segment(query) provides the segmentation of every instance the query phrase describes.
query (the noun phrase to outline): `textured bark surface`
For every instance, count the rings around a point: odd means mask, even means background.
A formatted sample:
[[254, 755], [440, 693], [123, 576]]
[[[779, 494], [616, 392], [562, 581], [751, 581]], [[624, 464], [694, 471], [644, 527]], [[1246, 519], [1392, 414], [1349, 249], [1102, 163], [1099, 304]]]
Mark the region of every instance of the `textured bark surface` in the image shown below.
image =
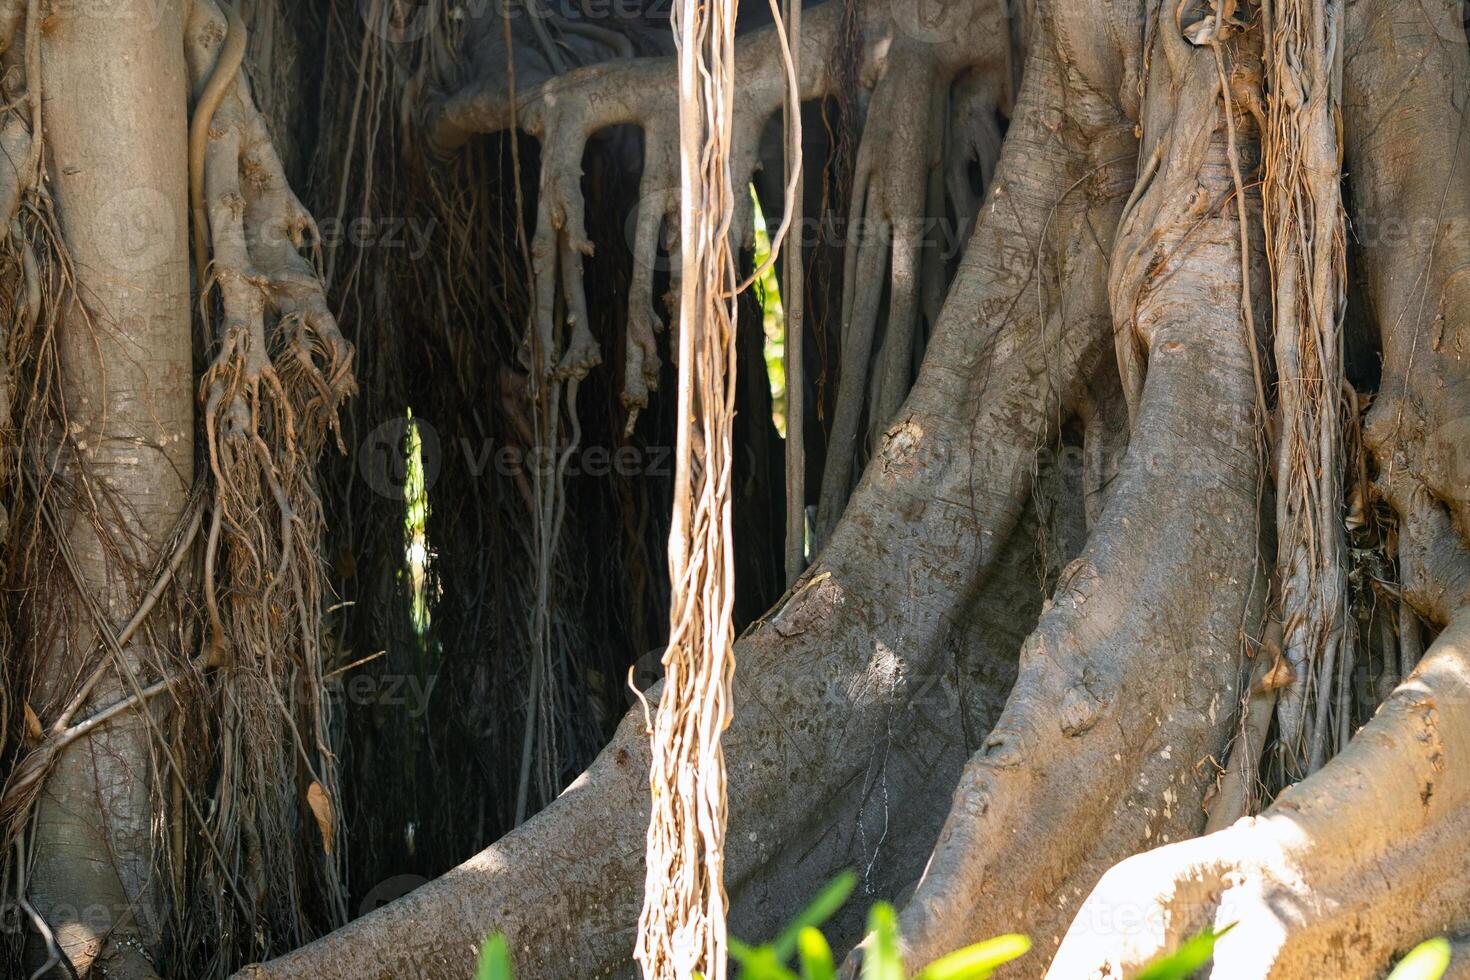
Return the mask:
[[1269, 810], [1218, 833], [1130, 858], [1108, 872], [1077, 916], [1047, 976], [1059, 978], [1125, 976], [1203, 928], [1236, 925], [1217, 945], [1212, 977], [1378, 977], [1401, 955], [1430, 935], [1459, 934], [1470, 920], [1470, 898], [1464, 886], [1470, 858], [1463, 832], [1470, 808], [1463, 777], [1470, 748], [1469, 688], [1470, 626], [1463, 611], [1449, 624], [1422, 663], [1346, 750], [1315, 775], [1283, 793]]
[[[1141, 353], [1140, 372], [1146, 367], [1127, 456], [1082, 556], [1067, 569], [1038, 628], [1023, 647], [1020, 677], [999, 723], [962, 777], [943, 836], [901, 924], [914, 968], [968, 943], [1020, 927], [1045, 950], [1058, 939], [1082, 894], [1116, 861], [1143, 848], [1197, 834], [1213, 774], [1196, 763], [1224, 752], [1244, 631], [1255, 627], [1262, 597], [1255, 552], [1259, 460], [1253, 423], [1254, 387], [1241, 308], [1240, 228], [1234, 208], [1218, 206], [1232, 195], [1224, 119], [1216, 109], [1214, 65], [1208, 49], [1171, 50], [1163, 32], [1151, 56], [1141, 117], [1146, 178], [1125, 209], [1111, 257], [1114, 328]], [[1065, 101], [1092, 111], [1075, 122], [1083, 139], [1099, 155], [1131, 150], [1132, 106], [1083, 99]], [[1093, 92], [1136, 92], [1138, 63], [1126, 46], [1113, 56], [1074, 61], [1069, 83]], [[1059, 51], [1072, 51], [1093, 17], [1057, 4], [1050, 12]], [[1117, 184], [1098, 206], [1100, 225], [1120, 210]], [[1100, 249], [1110, 238], [1094, 229], [1083, 248]], [[1064, 281], [1098, 283], [1101, 278], [1064, 271]], [[1107, 310], [1105, 298], [1097, 295], [1091, 308]]]
[[[184, 506], [193, 466], [193, 412], [185, 153], [186, 75], [182, 50], [180, 5], [130, 0], [104, 12], [64, 17], [41, 43], [47, 136], [57, 211], [76, 274], [76, 293], [67, 298], [59, 338], [69, 420], [66, 473], [84, 497], [61, 512], [81, 589], [92, 593], [110, 623], [127, 622], [147, 586], [133, 578], [135, 570], [153, 567]], [[44, 788], [30, 843], [35, 855], [30, 880], [32, 903], [54, 928], [58, 945], [82, 972], [99, 958], [112, 976], [147, 976], [152, 971], [136, 950], [158, 940], [160, 909], [154, 870], [156, 784], [146, 722], [131, 713], [65, 749]], [[57, 697], [94, 665], [99, 635], [81, 600], [71, 596], [46, 672]], [[93, 711], [132, 693], [116, 671], [98, 685], [88, 705]], [[124, 651], [129, 670], [139, 672], [146, 653], [134, 645]], [[101, 500], [109, 516], [102, 530], [93, 524]], [[44, 944], [32, 943], [36, 965], [46, 960]]]
[[1048, 975], [1055, 977], [1115, 976], [1133, 970], [1203, 928], [1237, 925], [1217, 946], [1213, 977], [1380, 976], [1401, 955], [1430, 935], [1461, 935], [1470, 923], [1470, 855], [1464, 831], [1470, 797], [1464, 784], [1470, 735], [1466, 681], [1470, 631], [1465, 605], [1470, 596], [1463, 496], [1470, 477], [1461, 436], [1467, 411], [1466, 314], [1457, 297], [1464, 280], [1470, 134], [1463, 123], [1470, 68], [1462, 25], [1448, 3], [1405, 6], [1374, 0], [1358, 0], [1348, 6], [1345, 111], [1347, 160], [1353, 179], [1352, 217], [1368, 295], [1385, 350], [1382, 390], [1368, 417], [1366, 440], [1377, 458], [1380, 490], [1401, 514], [1401, 567], [1406, 597], [1422, 617], [1444, 629], [1421, 662], [1343, 753], [1306, 781], [1287, 789], [1267, 812], [1206, 837], [1131, 858], [1108, 873], [1079, 913]]

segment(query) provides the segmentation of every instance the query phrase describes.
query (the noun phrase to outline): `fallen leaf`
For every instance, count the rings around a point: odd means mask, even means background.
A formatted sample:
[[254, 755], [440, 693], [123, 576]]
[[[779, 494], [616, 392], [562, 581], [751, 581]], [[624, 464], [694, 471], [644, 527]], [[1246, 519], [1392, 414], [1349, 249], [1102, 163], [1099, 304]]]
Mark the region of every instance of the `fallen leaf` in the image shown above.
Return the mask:
[[307, 790], [306, 799], [319, 828], [326, 853], [331, 856], [333, 844], [333, 809], [325, 791], [318, 782], [313, 781]]

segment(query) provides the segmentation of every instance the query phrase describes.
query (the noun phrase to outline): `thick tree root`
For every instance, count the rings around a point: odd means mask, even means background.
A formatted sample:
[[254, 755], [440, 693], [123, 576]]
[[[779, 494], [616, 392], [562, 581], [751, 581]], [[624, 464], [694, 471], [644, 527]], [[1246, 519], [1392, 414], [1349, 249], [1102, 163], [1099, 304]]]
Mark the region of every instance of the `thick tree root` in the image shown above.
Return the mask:
[[[1211, 52], [1190, 48], [1165, 26], [1156, 42], [1143, 113], [1143, 158], [1158, 167], [1124, 212], [1112, 264], [1116, 327], [1140, 352], [1134, 429], [1123, 465], [1082, 557], [1065, 572], [1041, 625], [1024, 646], [1020, 679], [995, 730], [968, 767], [934, 856], [900, 923], [915, 968], [961, 945], [1010, 930], [1026, 930], [1043, 950], [1057, 942], [1079, 899], [1109, 866], [1144, 847], [1195, 835], [1232, 715], [1245, 630], [1255, 629], [1264, 592], [1255, 555], [1259, 457], [1252, 367], [1241, 317], [1240, 227], [1232, 204], [1226, 130]], [[1087, 93], [1138, 90], [1127, 49], [1109, 61], [1092, 47], [1093, 61], [1071, 60], [1067, 81]], [[1084, 111], [1076, 124], [1095, 128], [1090, 143], [1127, 148], [1130, 106], [1097, 104], [1084, 97], [1063, 101]], [[1056, 4], [1040, 9], [1040, 39], [1054, 34], [1059, 52], [1080, 51], [1089, 13]]]
[[1350, 10], [1344, 103], [1349, 167], [1377, 176], [1353, 184], [1353, 220], [1366, 271], [1366, 284], [1383, 338], [1384, 381], [1368, 417], [1363, 437], [1377, 464], [1378, 489], [1399, 514], [1400, 574], [1408, 601], [1426, 620], [1443, 622], [1460, 607], [1470, 589], [1470, 403], [1470, 185], [1470, 123], [1465, 116], [1470, 100], [1470, 55], [1455, 4], [1436, 0], [1414, 10], [1376, 0], [1359, 0]]
[[[1470, 141], [1463, 119], [1470, 82], [1470, 53], [1449, 4], [1406, 7], [1381, 0], [1360, 0], [1349, 8], [1345, 128], [1349, 168], [1374, 179], [1354, 181], [1353, 218], [1384, 345], [1384, 388], [1369, 417], [1367, 440], [1377, 459], [1380, 489], [1400, 514], [1400, 569], [1405, 597], [1428, 621], [1448, 624], [1425, 659], [1342, 754], [1305, 782], [1287, 790], [1265, 814], [1206, 837], [1133, 858], [1107, 874], [1074, 923], [1049, 975], [1061, 978], [1123, 975], [1203, 927], [1238, 926], [1217, 946], [1214, 977], [1380, 976], [1393, 959], [1429, 935], [1461, 935], [1470, 923], [1470, 855], [1464, 830], [1470, 814], [1470, 612], [1470, 550], [1467, 546], [1463, 441], [1444, 438], [1470, 416], [1470, 373], [1465, 369], [1466, 323], [1462, 291], [1470, 195], [1463, 177]], [[1434, 161], [1455, 160], [1449, 175]]]
[[[9, 558], [46, 572], [18, 581], [26, 592], [24, 645], [6, 650], [7, 672], [40, 728], [68, 715], [93, 715], [136, 694], [149, 672], [176, 667], [183, 659], [179, 637], [151, 626], [123, 644], [110, 637], [136, 610], [148, 583], [139, 581], [159, 560], [186, 505], [192, 462], [187, 258], [181, 245], [185, 237], [183, 142], [186, 84], [177, 7], [145, 11], [142, 2], [118, 2], [104, 12], [68, 10], [63, 31], [53, 29], [58, 14], [34, 0], [2, 6], [7, 31], [24, 9], [27, 98], [8, 105], [31, 108], [24, 168], [21, 190], [33, 191], [21, 221], [3, 220], [20, 244], [25, 294], [7, 296], [6, 345], [27, 356], [20, 454], [12, 457], [34, 482], [25, 493], [38, 531]], [[45, 779], [7, 802], [6, 882], [25, 909], [26, 971], [151, 979], [166, 906], [153, 862], [158, 798], [167, 786], [156, 718], [127, 710], [60, 749], [44, 744], [16, 770], [17, 783], [42, 771]], [[44, 139], [46, 184], [35, 184]], [[6, 145], [16, 147], [12, 116], [6, 127]]]
[[[1350, 749], [1260, 817], [1184, 845], [1200, 828], [1246, 680], [1280, 682], [1246, 658], [1267, 632], [1260, 562], [1264, 385], [1250, 320], [1258, 292], [1260, 203], [1247, 185], [1261, 100], [1257, 34], [1211, 20], [1201, 4], [1036, 3], [1025, 83], [992, 187], [914, 390], [896, 414], [819, 562], [738, 646], [737, 720], [729, 735], [733, 933], [755, 939], [771, 931], [831, 869], [873, 854], [865, 842], [881, 787], [917, 814], [885, 839], [904, 853], [867, 863], [870, 884], [893, 895], [932, 835], [933, 773], [949, 773], [960, 743], [937, 721], [923, 757], [920, 719], [902, 720], [922, 678], [945, 670], [945, 643], [1020, 519], [1037, 452], [1075, 412], [1087, 426], [1090, 544], [1064, 575], [1021, 657], [1020, 675], [996, 727], [966, 767], [938, 842], [902, 916], [911, 967], [998, 931], [1028, 931], [1044, 954], [1063, 939], [1053, 976], [1120, 975], [1204, 925], [1243, 922], [1221, 947], [1219, 976], [1309, 976], [1324, 961], [1346, 976], [1368, 975], [1425, 934], [1466, 927], [1464, 823], [1470, 803], [1466, 613], [1459, 613], [1421, 666]], [[1427, 160], [1462, 159], [1464, 131], [1447, 107], [1463, 105], [1464, 41], [1426, 51], [1424, 24], [1395, 29], [1387, 0], [1357, 0], [1347, 63], [1348, 152], [1394, 178], [1355, 186], [1359, 214], [1432, 213], [1434, 226], [1412, 269], [1375, 264], [1367, 283], [1380, 313], [1411, 320], [1403, 331], [1385, 321], [1385, 383], [1367, 439], [1379, 459], [1383, 490], [1404, 514], [1405, 598], [1428, 621], [1445, 622], [1470, 593], [1462, 473], [1440, 462], [1464, 413], [1462, 197]], [[638, 908], [646, 801], [644, 735], [634, 716], [592, 768], [545, 812], [442, 879], [308, 947], [253, 970], [256, 977], [457, 975], [485, 932], [504, 930], [527, 977], [625, 970]], [[565, 164], [596, 129], [623, 122], [657, 128], [653, 91], [670, 91], [665, 67], [638, 61], [565, 74], [521, 103], [520, 122]], [[552, 164], [540, 269], [561, 276], [542, 308], [577, 315], [580, 227], [572, 170]], [[442, 104], [429, 131], [441, 148], [510, 124], [503, 97], [487, 81]], [[1115, 349], [1132, 428], [1117, 479], [1107, 479], [1120, 447], [1098, 402], [1097, 354]], [[1414, 144], [1370, 120], [1350, 121], [1411, 91], [1424, 100], [1418, 144], [1438, 154], [1396, 163], [1392, 152]], [[867, 332], [891, 245], [853, 254], [852, 326]], [[657, 201], [639, 220], [637, 269], [652, 268], [672, 186], [652, 165], [644, 176]], [[779, 105], [779, 85], [756, 55], [750, 88], [762, 116]], [[874, 779], [873, 744], [907, 757]], [[544, 348], [536, 370], [551, 375], [564, 361], [563, 348]], [[1104, 873], [1117, 862], [1158, 843], [1171, 845]], [[808, 75], [802, 93], [824, 93], [824, 79]], [[831, 32], [814, 11], [807, 38]], [[650, 306], [652, 273], [633, 301]], [[1389, 100], [1372, 79], [1393, 78]], [[1226, 809], [1249, 804], [1233, 789]]]
[[212, 359], [199, 385], [212, 492], [202, 585], [207, 624], [204, 647], [224, 730], [214, 808], [208, 813], [174, 814], [175, 821], [198, 823], [209, 848], [201, 863], [206, 885], [191, 895], [235, 946], [226, 955], [235, 962], [257, 955], [273, 941], [303, 942], [312, 932], [307, 908], [325, 908], [328, 921], [346, 919], [335, 842], [341, 835], [334, 757], [327, 746], [322, 647], [321, 508], [315, 487], [315, 466], [337, 428], [337, 409], [354, 390], [352, 352], [328, 310], [317, 273], [299, 250], [319, 244], [314, 221], [289, 188], [278, 154], [237, 64], [245, 29], [233, 12], [228, 20], [212, 0], [195, 0], [184, 34], [190, 73], [199, 96], [191, 148], [203, 213], [196, 213], [196, 258], [213, 257], [196, 269]]
[[1470, 838], [1463, 831], [1470, 819], [1470, 609], [1457, 614], [1418, 668], [1344, 752], [1313, 777], [1287, 790], [1261, 818], [1246, 818], [1225, 831], [1130, 858], [1105, 875], [1074, 921], [1048, 975], [1060, 979], [1125, 976], [1202, 928], [1236, 925], [1217, 945], [1212, 976], [1243, 980], [1270, 977], [1369, 977], [1381, 975], [1394, 958], [1429, 936], [1460, 933], [1470, 926]]

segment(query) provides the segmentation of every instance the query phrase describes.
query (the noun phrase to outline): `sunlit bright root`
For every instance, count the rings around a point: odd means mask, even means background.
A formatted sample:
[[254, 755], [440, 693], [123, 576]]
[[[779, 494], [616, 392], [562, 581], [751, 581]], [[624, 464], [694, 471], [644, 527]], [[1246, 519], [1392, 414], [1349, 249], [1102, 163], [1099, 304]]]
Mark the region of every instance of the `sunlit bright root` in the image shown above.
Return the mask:
[[1345, 751], [1314, 776], [1283, 793], [1268, 811], [1210, 836], [1162, 848], [1128, 859], [1107, 873], [1077, 915], [1047, 976], [1055, 978], [1124, 977], [1202, 929], [1235, 926], [1217, 945], [1212, 976], [1222, 978], [1378, 977], [1396, 958], [1427, 937], [1458, 934], [1470, 924], [1470, 837], [1464, 830], [1470, 823], [1470, 611], [1461, 609], [1417, 669]]

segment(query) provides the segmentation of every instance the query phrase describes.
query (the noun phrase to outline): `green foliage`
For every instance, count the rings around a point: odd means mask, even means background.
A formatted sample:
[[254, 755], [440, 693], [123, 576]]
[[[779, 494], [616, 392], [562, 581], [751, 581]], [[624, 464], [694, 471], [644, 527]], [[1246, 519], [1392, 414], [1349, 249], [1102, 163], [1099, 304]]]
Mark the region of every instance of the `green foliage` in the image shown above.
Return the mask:
[[[786, 433], [785, 411], [786, 393], [784, 354], [785, 334], [785, 315], [774, 263], [755, 282], [755, 294], [762, 307], [765, 340], [763, 354], [772, 397], [772, 421], [783, 439]], [[750, 192], [754, 205], [754, 225], [755, 239], [754, 260], [755, 268], [759, 268], [769, 259], [771, 246], [759, 200], [752, 184]]]
[[513, 972], [508, 947], [504, 936], [499, 933], [493, 933], [486, 940], [481, 950], [476, 969], [475, 980], [512, 980]]
[[847, 869], [825, 887], [794, 921], [771, 945], [779, 960], [785, 963], [797, 948], [800, 933], [807, 930], [815, 930], [829, 920], [846, 902], [857, 885], [858, 878], [855, 872]]
[[902, 960], [896, 913], [893, 907], [885, 902], [879, 902], [872, 907], [868, 916], [868, 936], [864, 942], [862, 980], [905, 980], [905, 968]]
[[802, 930], [798, 938], [798, 951], [804, 977], [808, 980], [836, 980], [836, 969], [831, 950], [823, 934], [817, 928], [807, 927]]
[[[741, 966], [740, 980], [836, 980], [836, 967], [829, 944], [818, 929], [846, 903], [857, 883], [857, 876], [849, 870], [830, 883], [778, 938], [765, 946], [753, 947], [731, 940], [730, 955]], [[1031, 943], [1025, 936], [1009, 935], [975, 945], [946, 956], [923, 970], [915, 980], [983, 980], [1001, 965], [1028, 952]], [[908, 974], [901, 955], [902, 946], [895, 909], [886, 902], [878, 902], [870, 908], [863, 951], [862, 980], [905, 980]], [[787, 966], [793, 955], [797, 956], [800, 974]]]
[[1217, 941], [1235, 927], [1233, 923], [1218, 931], [1208, 929], [1186, 940], [1177, 952], [1154, 960], [1138, 974], [1135, 980], [1186, 980], [1211, 961]]
[[[820, 929], [846, 902], [857, 885], [857, 875], [848, 870], [829, 883], [780, 935], [770, 943], [755, 948], [732, 938], [729, 943], [729, 957], [740, 965], [740, 980], [837, 980], [837, 970], [831, 949]], [[984, 980], [999, 966], [1027, 953], [1031, 942], [1023, 935], [1009, 935], [983, 942], [944, 957], [924, 969], [914, 980]], [[868, 911], [868, 936], [864, 944], [862, 980], [905, 980], [908, 974], [901, 957], [901, 943], [895, 909], [886, 902], [878, 902]], [[505, 938], [497, 932], [486, 939], [477, 965], [476, 980], [511, 980], [513, 974]], [[788, 965], [794, 955], [798, 961], [799, 974]]]
[[428, 560], [427, 525], [430, 509], [422, 436], [418, 423], [409, 409], [406, 415], [409, 419], [404, 446], [406, 471], [404, 488], [406, 545], [405, 550], [406, 568], [399, 575], [408, 575], [411, 598], [411, 620], [415, 631], [421, 638], [427, 634], [430, 621], [430, 604], [426, 579]]
[[1008, 934], [976, 944], [943, 957], [922, 970], [915, 980], [958, 980], [987, 977], [998, 967], [1025, 954], [1032, 946], [1028, 937], [1018, 934]]
[[[1138, 974], [1135, 980], [1186, 980], [1209, 963], [1213, 955], [1217, 941], [1233, 928], [1233, 924], [1218, 931], [1207, 930], [1189, 939], [1173, 954], [1156, 960]], [[1424, 942], [1408, 954], [1389, 975], [1388, 980], [1440, 980], [1448, 969], [1451, 955], [1451, 945], [1444, 937]]]
[[1451, 945], [1447, 939], [1443, 937], [1429, 940], [1421, 944], [1404, 957], [1390, 974], [1388, 980], [1438, 980], [1447, 972], [1451, 959]]
[[[773, 942], [754, 948], [731, 938], [730, 957], [740, 965], [739, 980], [837, 980], [837, 969], [830, 946], [819, 928], [843, 906], [857, 885], [857, 874], [846, 870], [829, 884]], [[1032, 943], [1025, 935], [1009, 934], [970, 946], [939, 959], [922, 970], [913, 980], [985, 980], [999, 967], [1028, 953]], [[869, 910], [861, 980], [905, 980], [907, 973], [901, 954], [902, 945], [895, 909], [887, 902], [878, 902]], [[1211, 961], [1217, 941], [1234, 928], [1233, 923], [1217, 931], [1208, 929], [1186, 940], [1177, 952], [1152, 961], [1133, 980], [1187, 980]], [[1386, 980], [1440, 980], [1447, 971], [1451, 957], [1450, 941], [1439, 937], [1425, 942], [1406, 955]], [[505, 937], [497, 932], [486, 938], [478, 962], [474, 980], [514, 980], [511, 960]], [[798, 959], [799, 975], [787, 965], [794, 955]]]

